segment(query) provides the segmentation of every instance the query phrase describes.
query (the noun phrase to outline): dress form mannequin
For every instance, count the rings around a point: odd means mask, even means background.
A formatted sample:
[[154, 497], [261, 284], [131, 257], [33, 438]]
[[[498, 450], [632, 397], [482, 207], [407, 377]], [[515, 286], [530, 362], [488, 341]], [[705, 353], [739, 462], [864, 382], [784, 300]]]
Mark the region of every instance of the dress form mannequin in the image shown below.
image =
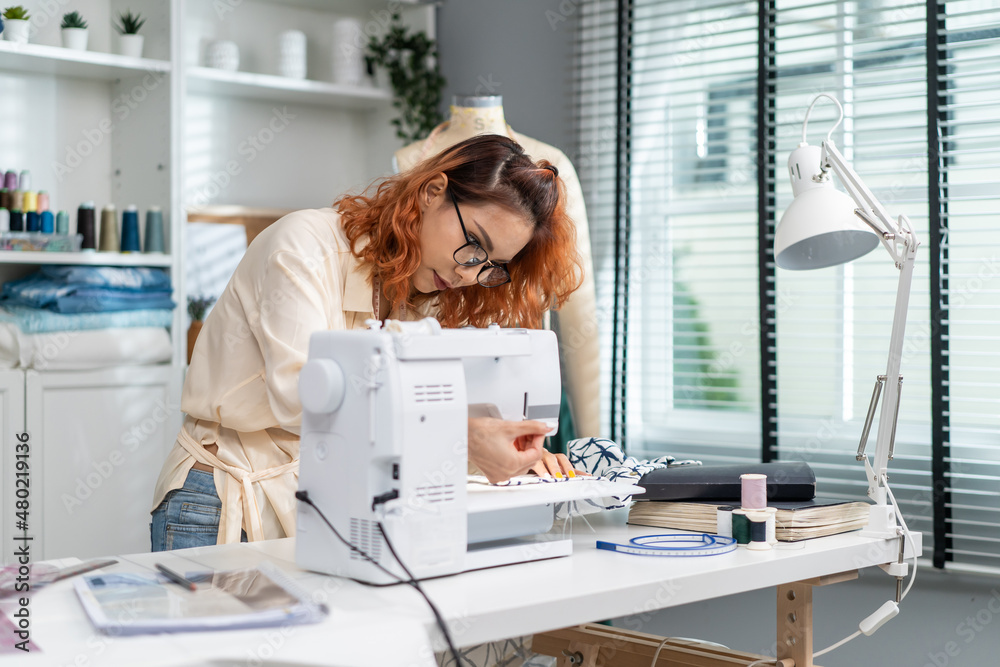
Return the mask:
[[573, 165], [563, 152], [552, 146], [515, 132], [505, 121], [501, 96], [454, 96], [450, 119], [433, 130], [427, 139], [413, 143], [397, 151], [394, 156], [394, 165], [398, 171], [405, 171], [420, 161], [468, 138], [487, 133], [505, 135], [519, 143], [533, 160], [546, 159], [555, 166], [564, 184], [567, 197], [566, 212], [576, 225], [578, 250], [584, 266], [584, 279], [580, 288], [572, 294], [557, 313], [561, 355], [577, 438], [600, 436], [600, 393], [598, 327], [588, 220], [581, 186]]

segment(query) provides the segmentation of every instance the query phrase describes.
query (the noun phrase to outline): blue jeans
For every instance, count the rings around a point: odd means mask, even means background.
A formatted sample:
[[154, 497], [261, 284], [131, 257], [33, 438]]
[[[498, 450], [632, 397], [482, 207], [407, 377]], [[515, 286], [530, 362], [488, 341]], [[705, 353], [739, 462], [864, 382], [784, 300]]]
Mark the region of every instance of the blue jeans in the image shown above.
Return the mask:
[[[161, 503], [152, 513], [151, 524], [151, 551], [162, 551], [216, 545], [222, 504], [216, 490], [212, 473], [191, 469], [182, 487], [169, 492]], [[242, 542], [247, 539], [244, 532]]]

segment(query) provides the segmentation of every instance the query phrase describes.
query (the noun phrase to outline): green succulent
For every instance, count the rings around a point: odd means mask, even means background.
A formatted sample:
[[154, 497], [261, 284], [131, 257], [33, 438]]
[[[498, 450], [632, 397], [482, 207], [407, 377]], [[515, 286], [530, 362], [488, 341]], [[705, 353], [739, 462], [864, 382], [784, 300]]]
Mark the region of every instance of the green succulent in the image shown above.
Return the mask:
[[63, 15], [61, 26], [62, 29], [71, 28], [86, 29], [88, 25], [79, 12], [73, 11]]
[[114, 24], [115, 29], [121, 34], [125, 35], [136, 34], [145, 22], [145, 18], [141, 18], [141, 14], [137, 13], [133, 15], [131, 11], [129, 10], [124, 13], [118, 13], [119, 24]]
[[26, 10], [23, 6], [13, 6], [5, 9], [3, 13], [3, 18], [10, 20], [29, 20], [30, 18], [27, 8]]

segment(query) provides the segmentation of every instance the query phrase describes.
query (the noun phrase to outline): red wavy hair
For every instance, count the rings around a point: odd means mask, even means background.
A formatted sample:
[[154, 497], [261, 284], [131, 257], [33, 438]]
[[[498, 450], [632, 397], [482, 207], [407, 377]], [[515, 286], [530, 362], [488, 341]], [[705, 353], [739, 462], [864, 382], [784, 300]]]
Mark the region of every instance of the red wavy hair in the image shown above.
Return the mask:
[[[577, 251], [575, 225], [565, 212], [565, 189], [554, 166], [543, 160], [535, 164], [518, 143], [499, 135], [480, 135], [455, 145], [401, 173], [374, 183], [364, 194], [342, 196], [333, 205], [340, 211], [353, 254], [371, 266], [382, 282], [386, 296], [395, 307], [405, 303], [412, 305], [437, 297], [439, 310], [437, 317], [445, 327], [482, 326], [495, 322], [503, 326], [540, 327], [545, 310], [559, 308], [583, 280], [582, 262]], [[422, 220], [418, 198], [432, 179], [442, 173], [447, 176], [449, 186], [458, 204], [497, 204], [523, 217], [533, 229], [532, 239], [507, 265], [512, 282], [488, 289], [476, 284], [427, 295], [412, 295], [412, 278], [421, 260], [419, 233]]]

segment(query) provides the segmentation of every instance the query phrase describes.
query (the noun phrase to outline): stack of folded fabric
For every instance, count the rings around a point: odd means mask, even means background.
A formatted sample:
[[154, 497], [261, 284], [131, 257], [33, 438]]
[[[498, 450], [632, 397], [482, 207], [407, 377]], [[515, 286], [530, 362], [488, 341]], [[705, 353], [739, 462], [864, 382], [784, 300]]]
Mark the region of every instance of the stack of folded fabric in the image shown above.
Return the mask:
[[0, 366], [57, 370], [82, 370], [111, 366], [168, 362], [173, 354], [167, 329], [172, 323], [173, 302], [169, 275], [161, 269], [76, 266], [46, 266], [27, 277], [5, 283], [0, 291]]

